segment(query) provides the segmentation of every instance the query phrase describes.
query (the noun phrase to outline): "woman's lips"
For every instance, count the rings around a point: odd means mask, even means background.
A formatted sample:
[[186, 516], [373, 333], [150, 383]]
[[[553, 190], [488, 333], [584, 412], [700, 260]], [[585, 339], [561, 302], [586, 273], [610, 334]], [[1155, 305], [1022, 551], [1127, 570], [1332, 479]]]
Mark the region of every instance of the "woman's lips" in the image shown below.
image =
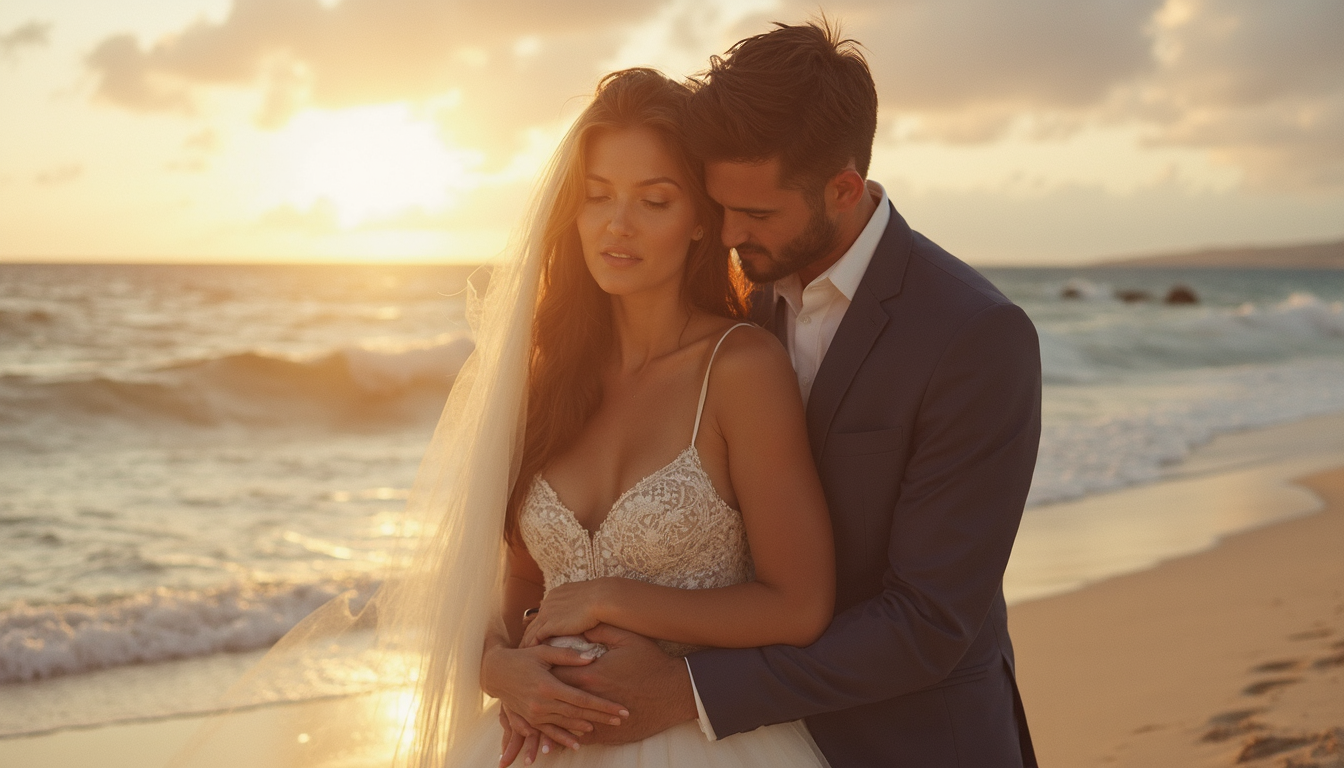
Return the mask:
[[631, 254], [618, 251], [603, 251], [601, 255], [605, 263], [615, 268], [629, 268], [641, 261], [641, 259]]

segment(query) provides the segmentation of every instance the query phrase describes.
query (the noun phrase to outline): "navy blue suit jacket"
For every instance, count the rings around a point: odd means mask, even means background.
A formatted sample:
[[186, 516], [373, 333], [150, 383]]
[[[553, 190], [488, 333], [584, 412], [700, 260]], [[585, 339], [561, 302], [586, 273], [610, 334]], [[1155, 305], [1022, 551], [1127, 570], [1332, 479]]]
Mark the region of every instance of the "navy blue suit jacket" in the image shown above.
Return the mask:
[[[981, 275], [915, 231], [893, 209], [889, 223], [819, 370], [807, 406], [808, 432], [832, 517], [837, 563], [836, 615], [824, 635], [811, 646], [706, 650], [688, 657], [700, 698], [719, 737], [802, 717], [833, 766], [962, 766], [974, 768], [1036, 765], [1018, 693], [1001, 583], [1033, 473], [1040, 431], [1040, 362], [1037, 335], [1028, 317]], [[757, 305], [768, 326], [773, 296]]]

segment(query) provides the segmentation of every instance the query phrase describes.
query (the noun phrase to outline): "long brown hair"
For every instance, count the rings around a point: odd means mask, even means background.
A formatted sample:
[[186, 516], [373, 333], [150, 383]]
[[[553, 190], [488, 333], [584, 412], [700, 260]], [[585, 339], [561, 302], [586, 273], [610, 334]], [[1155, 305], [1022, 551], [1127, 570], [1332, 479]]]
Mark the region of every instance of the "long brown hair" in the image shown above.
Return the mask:
[[610, 297], [602, 291], [586, 267], [576, 222], [584, 197], [586, 154], [591, 138], [600, 130], [643, 127], [656, 133], [688, 179], [703, 237], [691, 243], [681, 288], [686, 304], [729, 319], [746, 317], [747, 282], [720, 241], [721, 212], [704, 190], [703, 165], [688, 153], [683, 128], [690, 89], [649, 68], [635, 68], [610, 73], [601, 80], [594, 99], [577, 120], [575, 149], [564, 168], [560, 191], [545, 221], [543, 233], [544, 261], [532, 334], [533, 348], [529, 375], [524, 445], [518, 474], [506, 511], [505, 536], [510, 543], [519, 545], [518, 512], [535, 475], [572, 444], [602, 401], [601, 377], [615, 343]]

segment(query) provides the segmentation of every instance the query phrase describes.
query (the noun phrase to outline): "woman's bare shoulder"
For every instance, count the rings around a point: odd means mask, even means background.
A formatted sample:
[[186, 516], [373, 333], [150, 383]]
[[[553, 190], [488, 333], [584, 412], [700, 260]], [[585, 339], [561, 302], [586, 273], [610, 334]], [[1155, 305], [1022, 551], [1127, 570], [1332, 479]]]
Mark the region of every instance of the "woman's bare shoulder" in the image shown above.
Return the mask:
[[734, 329], [725, 337], [714, 360], [710, 386], [719, 393], [732, 398], [736, 395], [749, 396], [764, 396], [785, 384], [796, 394], [796, 380], [787, 352], [776, 336], [759, 326], [749, 325]]

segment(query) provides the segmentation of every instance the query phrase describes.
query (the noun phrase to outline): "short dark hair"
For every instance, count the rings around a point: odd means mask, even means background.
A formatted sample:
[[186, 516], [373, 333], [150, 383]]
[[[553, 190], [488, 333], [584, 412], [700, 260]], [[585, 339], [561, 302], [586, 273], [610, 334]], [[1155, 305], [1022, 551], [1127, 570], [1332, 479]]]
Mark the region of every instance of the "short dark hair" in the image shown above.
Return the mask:
[[801, 25], [775, 24], [776, 29], [739, 41], [727, 51], [726, 58], [712, 56], [709, 69], [692, 80], [696, 90], [689, 106], [687, 132], [692, 151], [704, 161], [754, 162], [780, 158], [782, 185], [814, 189], [853, 162], [859, 174], [867, 177], [877, 120], [877, 93], [868, 65], [854, 40], [841, 38], [838, 28], [824, 18]]

